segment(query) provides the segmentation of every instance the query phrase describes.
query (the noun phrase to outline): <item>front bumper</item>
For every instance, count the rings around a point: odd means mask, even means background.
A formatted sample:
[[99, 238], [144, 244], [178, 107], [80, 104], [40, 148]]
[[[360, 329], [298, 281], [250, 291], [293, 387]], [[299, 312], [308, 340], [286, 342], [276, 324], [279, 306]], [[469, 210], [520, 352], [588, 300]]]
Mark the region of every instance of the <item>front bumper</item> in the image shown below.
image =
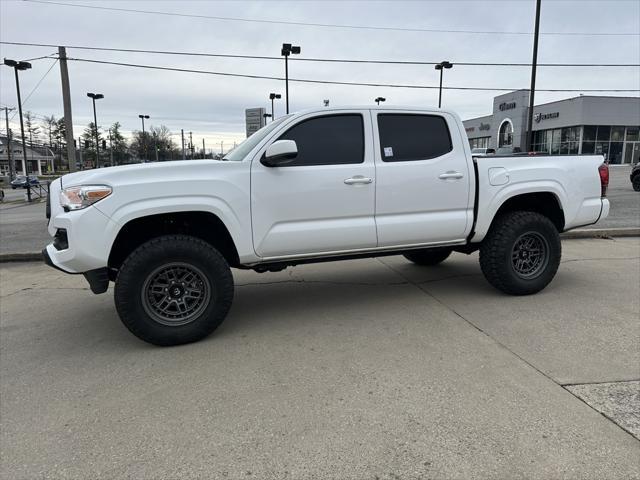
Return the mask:
[[[83, 273], [85, 278], [89, 284], [91, 291], [95, 294], [100, 294], [107, 291], [109, 282], [108, 269], [106, 266], [98, 269], [88, 271]], [[44, 262], [49, 266], [58, 270], [68, 273], [54, 263], [49, 255], [47, 248], [42, 250]]]
[[65, 212], [57, 200], [62, 185], [58, 180], [51, 183], [50, 187], [48, 211], [49, 216], [48, 231], [55, 241], [46, 246], [46, 257], [49, 265], [68, 273], [83, 273], [107, 267], [109, 254], [113, 238], [113, 234], [118, 231], [116, 224], [107, 216], [93, 205], [81, 210]]

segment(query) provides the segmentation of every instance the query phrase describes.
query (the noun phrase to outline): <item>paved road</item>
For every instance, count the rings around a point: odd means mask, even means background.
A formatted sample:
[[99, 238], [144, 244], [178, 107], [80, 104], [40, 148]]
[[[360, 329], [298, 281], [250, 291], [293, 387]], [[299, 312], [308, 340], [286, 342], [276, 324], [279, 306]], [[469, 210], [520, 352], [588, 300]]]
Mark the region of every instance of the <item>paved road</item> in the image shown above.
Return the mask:
[[[51, 241], [46, 229], [45, 208], [44, 202], [26, 206], [23, 202], [15, 203], [10, 202], [0, 206], [0, 254], [11, 253], [40, 252], [45, 245]], [[600, 228], [615, 227], [640, 227], [640, 193], [633, 191], [628, 178], [630, 167], [611, 167], [611, 185], [608, 195], [612, 205], [610, 217], [595, 226]], [[22, 198], [23, 192], [9, 190], [7, 195], [15, 199]]]
[[[591, 402], [611, 417], [639, 418], [636, 380], [640, 379], [639, 323], [640, 239], [628, 238], [615, 240], [571, 240], [563, 242], [564, 261], [554, 282], [540, 295], [510, 298], [490, 288], [480, 274], [476, 256], [455, 255], [440, 267], [422, 268], [395, 257], [301, 266], [276, 274], [236, 273], [236, 299], [228, 319], [209, 339], [189, 346], [156, 348], [138, 341], [119, 323], [113, 306], [112, 293], [93, 297], [80, 276], [69, 276], [36, 263], [0, 265], [0, 382], [0, 477], [10, 479], [120, 478], [345, 479], [511, 478], [640, 479], [640, 441], [578, 398]], [[607, 396], [605, 382], [617, 387], [615, 400], [631, 395], [621, 407], [601, 406], [598, 399]]]

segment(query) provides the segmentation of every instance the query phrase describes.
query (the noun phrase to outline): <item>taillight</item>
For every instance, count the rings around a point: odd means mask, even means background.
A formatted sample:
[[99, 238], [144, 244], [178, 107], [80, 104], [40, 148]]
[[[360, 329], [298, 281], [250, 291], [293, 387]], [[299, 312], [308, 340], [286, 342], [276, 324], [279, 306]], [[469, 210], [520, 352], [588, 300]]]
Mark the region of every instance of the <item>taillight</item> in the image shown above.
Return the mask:
[[603, 198], [606, 197], [607, 188], [609, 183], [609, 170], [608, 165], [603, 163], [598, 169], [600, 177], [601, 185], [601, 195]]

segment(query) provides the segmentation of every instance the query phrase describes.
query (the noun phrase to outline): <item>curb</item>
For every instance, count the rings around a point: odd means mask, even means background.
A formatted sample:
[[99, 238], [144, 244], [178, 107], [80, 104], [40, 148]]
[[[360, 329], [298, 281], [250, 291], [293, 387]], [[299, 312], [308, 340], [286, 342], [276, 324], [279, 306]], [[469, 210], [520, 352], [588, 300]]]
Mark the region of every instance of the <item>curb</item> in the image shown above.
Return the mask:
[[[640, 236], [640, 227], [631, 227], [629, 228], [590, 229], [580, 229], [574, 230], [561, 234], [561, 239], [591, 239], [621, 237], [633, 237]], [[19, 262], [43, 262], [43, 256], [41, 252], [30, 252], [26, 253], [12, 253], [0, 254], [0, 263]]]
[[626, 227], [624, 228], [582, 229], [573, 230], [561, 234], [561, 239], [578, 239], [601, 238], [624, 237], [631, 237], [640, 236], [640, 227]]
[[43, 256], [41, 252], [31, 252], [27, 253], [14, 253], [0, 254], [0, 263], [17, 262], [43, 262]]

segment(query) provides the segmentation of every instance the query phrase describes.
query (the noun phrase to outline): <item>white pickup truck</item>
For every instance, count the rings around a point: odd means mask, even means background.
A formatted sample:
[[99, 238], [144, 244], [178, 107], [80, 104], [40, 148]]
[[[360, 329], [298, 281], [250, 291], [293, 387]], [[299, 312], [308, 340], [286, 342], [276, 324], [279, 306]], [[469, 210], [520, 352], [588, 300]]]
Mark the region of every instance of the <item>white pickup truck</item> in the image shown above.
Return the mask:
[[470, 253], [480, 249], [480, 266], [488, 282], [507, 294], [523, 295], [540, 291], [553, 279], [561, 258], [560, 232], [594, 223], [608, 215], [608, 169], [601, 156], [502, 156], [472, 157], [461, 119], [449, 111], [412, 108], [345, 107], [309, 110], [282, 117], [255, 133], [220, 161], [208, 160], [177, 161], [114, 167], [68, 174], [51, 184], [47, 212], [53, 242], [43, 250], [46, 263], [68, 273], [84, 273], [94, 294], [106, 292], [110, 280], [115, 282], [115, 305], [122, 321], [137, 337], [156, 345], [172, 345], [196, 341], [208, 335], [223, 321], [231, 306], [235, 290], [230, 267], [266, 272], [311, 262], [400, 254], [419, 266], [438, 265], [453, 252]]

